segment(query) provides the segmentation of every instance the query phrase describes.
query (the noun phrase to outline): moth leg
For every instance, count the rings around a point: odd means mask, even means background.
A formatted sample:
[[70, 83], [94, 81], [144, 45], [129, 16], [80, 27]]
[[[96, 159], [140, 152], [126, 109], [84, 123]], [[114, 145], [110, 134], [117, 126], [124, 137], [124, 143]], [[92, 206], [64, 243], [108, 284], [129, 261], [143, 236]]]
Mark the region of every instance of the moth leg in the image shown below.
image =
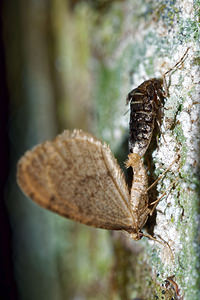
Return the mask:
[[[156, 119], [157, 127], [158, 125], [159, 132], [163, 139], [166, 144], [166, 142], [165, 138], [161, 130], [161, 121]], [[158, 143], [158, 136], [156, 137], [157, 141], [157, 145]], [[164, 127], [164, 124], [163, 125]]]
[[160, 181], [171, 168], [175, 162], [179, 160], [179, 154], [178, 157], [175, 158], [170, 165], [157, 179], [148, 187], [147, 192], [151, 189], [156, 185], [158, 181]]
[[150, 215], [151, 217], [153, 213], [160, 200], [167, 194], [167, 192], [171, 190], [174, 185], [178, 180], [178, 178], [174, 180], [162, 195], [153, 202], [148, 205], [153, 205], [153, 208], [151, 210]]
[[162, 93], [164, 98], [170, 97], [169, 96], [169, 92], [170, 80], [170, 75], [169, 78], [168, 84], [166, 78], [166, 74], [165, 72], [162, 76], [163, 84], [163, 93]]
[[[153, 212], [154, 212], [156, 207], [159, 202], [167, 193], [173, 186], [177, 181], [179, 179], [175, 179], [172, 183], [162, 195], [157, 199], [149, 204], [149, 205], [153, 205], [153, 206], [150, 212], [150, 216], [152, 216]], [[179, 156], [175, 158], [170, 165], [156, 180], [148, 187], [147, 192], [154, 186], [156, 185], [158, 181], [160, 181], [171, 168], [174, 163], [179, 159]]]
[[164, 246], [166, 246], [167, 245], [170, 251], [171, 256], [172, 260], [174, 260], [174, 256], [171, 248], [168, 242], [167, 242], [159, 236], [159, 238], [163, 241], [161, 241], [154, 237], [148, 234], [143, 234], [143, 236], [144, 236], [161, 244]]

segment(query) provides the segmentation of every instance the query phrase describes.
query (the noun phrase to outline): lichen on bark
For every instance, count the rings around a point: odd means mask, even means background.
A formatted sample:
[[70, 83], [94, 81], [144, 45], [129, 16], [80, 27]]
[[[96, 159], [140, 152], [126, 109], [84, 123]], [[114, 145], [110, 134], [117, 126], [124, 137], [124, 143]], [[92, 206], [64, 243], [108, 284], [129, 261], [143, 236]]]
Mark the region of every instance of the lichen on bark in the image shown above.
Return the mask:
[[[164, 179], [157, 185], [158, 196], [168, 189], [171, 183], [176, 179], [174, 187], [169, 189], [166, 196], [158, 204], [154, 234], [161, 237], [164, 241], [168, 242], [173, 252], [174, 260], [170, 257], [168, 248], [151, 241], [142, 242], [145, 250], [141, 256], [140, 261], [136, 262], [134, 267], [129, 264], [127, 272], [133, 275], [135, 284], [131, 285], [133, 291], [135, 286], [148, 286], [155, 298], [156, 296], [157, 286], [162, 286], [168, 276], [173, 276], [180, 289], [180, 295], [184, 295], [184, 299], [199, 299], [199, 244], [198, 240], [199, 232], [199, 143], [199, 65], [198, 60], [199, 54], [199, 30], [198, 26], [199, 2], [186, 1], [143, 1], [139, 4], [129, 0], [124, 6], [124, 21], [120, 28], [120, 34], [117, 45], [109, 55], [104, 57], [104, 67], [109, 75], [115, 73], [116, 82], [112, 82], [113, 86], [107, 89], [109, 93], [113, 88], [118, 88], [118, 100], [110, 101], [106, 97], [104, 89], [99, 90], [97, 108], [102, 105], [101, 111], [105, 118], [105, 112], [113, 110], [113, 115], [108, 114], [109, 124], [100, 122], [99, 126], [102, 137], [109, 141], [114, 150], [121, 144], [116, 142], [123, 138], [128, 127], [127, 119], [122, 112], [125, 108], [125, 97], [130, 90], [150, 78], [160, 76], [178, 62], [188, 47], [190, 47], [187, 57], [181, 67], [174, 70], [168, 79], [170, 96], [166, 98], [164, 108], [164, 117], [158, 142], [151, 154], [153, 173], [156, 178], [165, 170], [176, 157], [180, 157], [171, 168]], [[145, 275], [143, 278], [137, 276], [134, 271], [143, 260], [150, 268], [148, 281]], [[167, 294], [168, 288], [164, 288], [165, 292], [160, 299], [172, 299]], [[144, 294], [138, 293], [137, 295], [146, 299]], [[120, 118], [118, 112], [122, 113]], [[149, 285], [149, 280], [153, 284]]]
[[[7, 67], [9, 90], [11, 96], [12, 118], [10, 133], [13, 169], [7, 204], [13, 231], [13, 247], [15, 255], [15, 275], [17, 279], [20, 299], [43, 299], [44, 295], [50, 299], [114, 299], [172, 299], [176, 297], [195, 300], [200, 299], [199, 282], [199, 149], [200, 142], [199, 133], [199, 20], [200, 4], [199, 0], [177, 0], [77, 1], [52, 0], [51, 4], [44, 2], [17, 2], [7, 1], [5, 6], [7, 11], [4, 21], [7, 52]], [[160, 202], [153, 220], [148, 225], [147, 230], [168, 242], [173, 252], [174, 261], [171, 256], [168, 247], [144, 238], [136, 242], [121, 234], [92, 229], [65, 220], [36, 206], [22, 195], [15, 185], [15, 174], [16, 162], [22, 152], [39, 142], [55, 135], [55, 103], [57, 107], [57, 116], [60, 129], [78, 127], [91, 132], [108, 143], [117, 157], [123, 168], [128, 152], [128, 133], [129, 113], [125, 101], [129, 91], [148, 79], [160, 76], [180, 59], [187, 47], [191, 48], [182, 66], [172, 72], [169, 82], [169, 97], [165, 99], [163, 120], [160, 133], [156, 132], [145, 161], [149, 166], [149, 177], [153, 180], [159, 176], [179, 154], [179, 158], [161, 181], [156, 185], [155, 194], [158, 198], [166, 189], [167, 194]], [[173, 276], [174, 285], [166, 282], [168, 276]], [[13, 27], [14, 35], [10, 30], [10, 23], [21, 24]], [[177, 180], [172, 189], [167, 190], [174, 180]], [[177, 283], [179, 291], [174, 289]], [[53, 46], [50, 52], [49, 45]]]

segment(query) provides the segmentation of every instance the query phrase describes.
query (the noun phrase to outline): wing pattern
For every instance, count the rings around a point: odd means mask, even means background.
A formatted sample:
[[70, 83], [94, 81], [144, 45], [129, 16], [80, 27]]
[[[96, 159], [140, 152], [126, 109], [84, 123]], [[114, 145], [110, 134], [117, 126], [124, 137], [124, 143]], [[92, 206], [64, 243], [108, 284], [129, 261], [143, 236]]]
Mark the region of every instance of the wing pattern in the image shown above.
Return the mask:
[[130, 195], [121, 170], [109, 147], [101, 142], [93, 136], [80, 130], [74, 130], [73, 132], [65, 131], [50, 142], [45, 142], [26, 152], [20, 160], [18, 164], [17, 179], [19, 185], [26, 195], [43, 207], [47, 208], [61, 215], [85, 224], [100, 228], [119, 230], [122, 229], [127, 230], [132, 227], [134, 222], [130, 202]]

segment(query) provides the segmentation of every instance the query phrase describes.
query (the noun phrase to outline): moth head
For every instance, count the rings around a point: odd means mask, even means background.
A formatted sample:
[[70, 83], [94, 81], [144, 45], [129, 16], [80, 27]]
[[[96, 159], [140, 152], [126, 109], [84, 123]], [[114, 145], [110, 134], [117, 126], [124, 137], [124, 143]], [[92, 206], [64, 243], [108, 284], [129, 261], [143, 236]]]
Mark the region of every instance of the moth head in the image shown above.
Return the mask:
[[161, 77], [162, 78], [158, 78], [154, 80], [153, 84], [155, 89], [157, 90], [161, 90], [163, 86], [163, 78]]
[[128, 160], [125, 161], [125, 164], [126, 168], [133, 167], [139, 166], [138, 165], [140, 162], [141, 158], [139, 154], [135, 153], [130, 153], [128, 156]]

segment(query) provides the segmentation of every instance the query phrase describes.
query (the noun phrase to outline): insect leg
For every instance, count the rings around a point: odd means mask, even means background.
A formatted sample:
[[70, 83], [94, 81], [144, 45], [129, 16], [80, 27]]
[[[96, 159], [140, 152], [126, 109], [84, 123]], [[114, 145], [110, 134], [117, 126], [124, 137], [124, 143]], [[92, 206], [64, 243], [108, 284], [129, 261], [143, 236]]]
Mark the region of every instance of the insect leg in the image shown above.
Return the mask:
[[164, 240], [159, 236], [159, 238], [163, 241], [161, 241], [154, 237], [148, 234], [143, 234], [143, 236], [144, 236], [161, 244], [164, 246], [166, 246], [167, 245], [170, 251], [171, 256], [172, 260], [174, 260], [174, 256], [171, 248], [169, 244], [169, 243]]
[[171, 168], [175, 162], [179, 160], [179, 156], [175, 158], [170, 165], [157, 179], [148, 187], [147, 192], [151, 189], [156, 185], [158, 181], [160, 181]]
[[158, 198], [154, 201], [149, 204], [149, 205], [153, 205], [153, 207], [150, 213], [150, 215], [151, 217], [153, 213], [160, 200], [167, 194], [167, 192], [171, 190], [171, 189], [178, 180], [178, 178], [174, 180], [163, 194]]

